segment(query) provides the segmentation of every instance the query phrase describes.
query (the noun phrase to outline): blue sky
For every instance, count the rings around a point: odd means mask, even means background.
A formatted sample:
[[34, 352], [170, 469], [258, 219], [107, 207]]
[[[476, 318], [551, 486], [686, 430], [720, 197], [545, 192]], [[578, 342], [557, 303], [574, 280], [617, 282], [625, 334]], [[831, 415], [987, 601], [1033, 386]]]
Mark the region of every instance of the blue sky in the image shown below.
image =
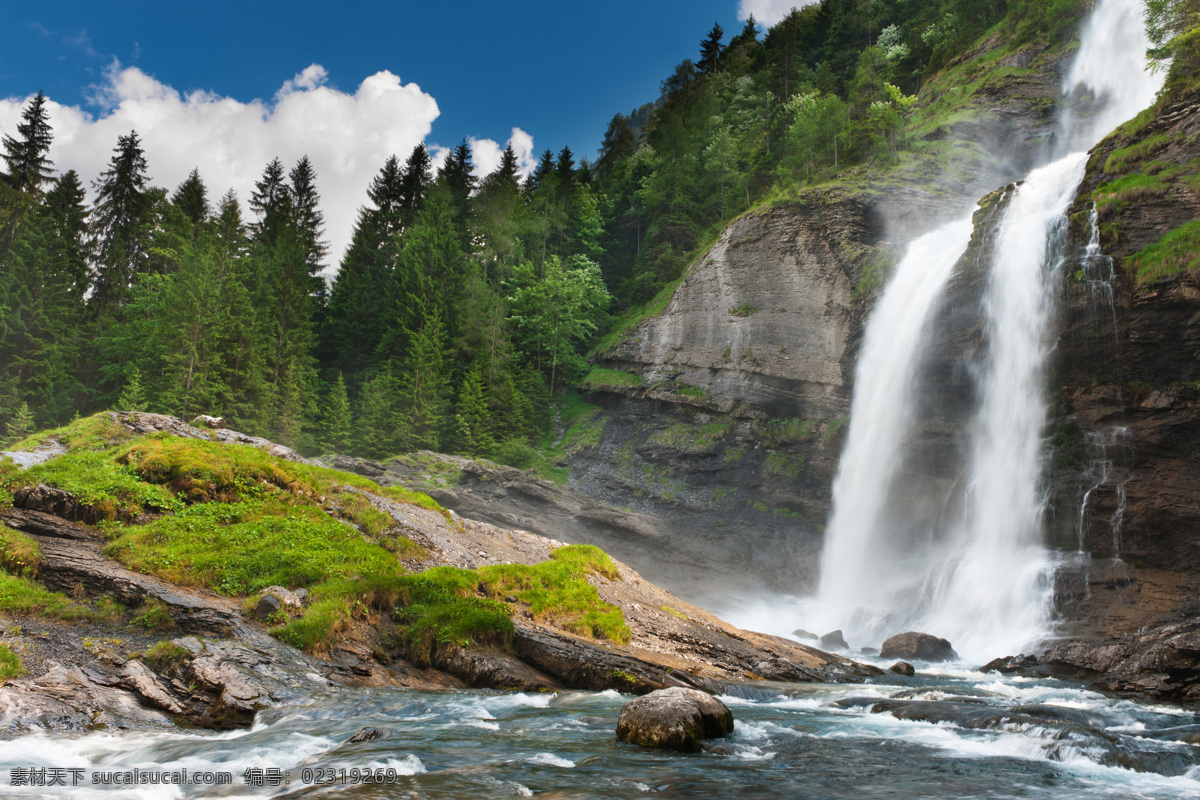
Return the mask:
[[660, 82], [681, 59], [697, 57], [699, 43], [716, 20], [732, 35], [742, 28], [738, 15], [779, 16], [786, 0], [609, 0], [600, 3], [526, 2], [370, 3], [244, 2], [171, 3], [143, 1], [42, 2], [0, 4], [0, 133], [13, 133], [21, 102], [41, 88], [50, 97], [57, 140], [50, 154], [60, 169], [75, 168], [87, 179], [103, 168], [117, 136], [135, 127], [144, 138], [153, 182], [172, 188], [196, 165], [216, 197], [233, 187], [243, 199], [266, 161], [278, 154], [287, 163], [308, 152], [316, 166], [335, 252], [338, 256], [369, 179], [390, 151], [404, 157], [416, 142], [448, 147], [466, 138], [477, 140], [476, 161], [489, 168], [507, 141], [526, 150], [526, 165], [539, 152], [568, 145], [580, 156], [593, 157], [611, 116], [656, 98]]

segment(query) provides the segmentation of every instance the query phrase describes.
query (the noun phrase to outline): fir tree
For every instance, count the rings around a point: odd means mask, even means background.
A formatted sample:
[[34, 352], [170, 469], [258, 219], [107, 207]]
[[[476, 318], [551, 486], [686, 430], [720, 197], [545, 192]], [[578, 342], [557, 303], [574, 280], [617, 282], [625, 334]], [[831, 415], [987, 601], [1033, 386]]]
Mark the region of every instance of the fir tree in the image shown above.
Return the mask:
[[291, 218], [292, 197], [290, 188], [287, 184], [283, 166], [279, 159], [275, 158], [267, 165], [261, 178], [255, 184], [255, 190], [252, 194], [249, 205], [259, 218], [256, 228], [258, 240], [270, 243], [274, 241], [282, 225]]
[[369, 457], [380, 457], [399, 453], [399, 442], [400, 414], [397, 408], [400, 391], [399, 382], [390, 364], [385, 364], [383, 368], [365, 383], [360, 394], [356, 451]]
[[44, 94], [40, 91], [24, 109], [17, 131], [19, 139], [6, 135], [2, 139], [3, 157], [6, 168], [5, 183], [13, 189], [27, 196], [39, 199], [43, 194], [43, 187], [52, 181], [53, 165], [47, 156], [52, 140], [52, 132]]
[[321, 415], [322, 448], [327, 452], [338, 453], [349, 453], [352, 442], [352, 423], [350, 403], [345, 382], [340, 373], [337, 380], [331, 387], [326, 396]]
[[44, 209], [52, 227], [53, 239], [48, 245], [56, 254], [52, 260], [65, 284], [69, 303], [73, 306], [81, 306], [89, 284], [89, 258], [91, 250], [87, 236], [89, 219], [89, 213], [86, 204], [86, 192], [75, 170], [69, 170], [56, 180], [45, 198]]
[[130, 372], [119, 396], [116, 402], [115, 410], [124, 411], [144, 411], [148, 406], [140, 372], [135, 366]]
[[293, 218], [302, 238], [305, 254], [305, 261], [310, 275], [317, 275], [323, 267], [323, 261], [328, 252], [328, 244], [324, 239], [324, 223], [323, 214], [319, 208], [319, 195], [315, 187], [316, 175], [308, 156], [303, 156], [290, 173]]
[[491, 452], [496, 445], [492, 435], [492, 423], [491, 412], [486, 394], [486, 387], [481, 371], [475, 366], [465, 377], [459, 389], [455, 418], [454, 443], [457, 450], [465, 455], [485, 454]]
[[433, 182], [432, 161], [424, 144], [419, 144], [411, 152], [406, 162], [402, 173], [399, 205], [401, 226], [404, 230], [413, 225], [424, 204], [425, 197]]
[[696, 67], [701, 74], [708, 74], [714, 72], [723, 51], [721, 40], [724, 34], [723, 27], [716, 22], [705, 39], [700, 44], [700, 58]]
[[7, 445], [14, 445], [34, 432], [35, 426], [34, 418], [26, 402], [22, 402], [6, 425]]
[[209, 213], [206, 188], [199, 174], [198, 169], [193, 169], [186, 180], [181, 183], [170, 200], [192, 224], [196, 235], [200, 233], [200, 226], [207, 220]]
[[141, 271], [145, 259], [144, 230], [151, 208], [147, 192], [146, 160], [136, 130], [127, 135], [120, 136], [108, 169], [101, 173], [94, 185], [98, 193], [91, 220], [93, 237], [96, 244], [97, 265], [91, 303], [101, 317], [112, 308], [125, 302], [137, 274]]

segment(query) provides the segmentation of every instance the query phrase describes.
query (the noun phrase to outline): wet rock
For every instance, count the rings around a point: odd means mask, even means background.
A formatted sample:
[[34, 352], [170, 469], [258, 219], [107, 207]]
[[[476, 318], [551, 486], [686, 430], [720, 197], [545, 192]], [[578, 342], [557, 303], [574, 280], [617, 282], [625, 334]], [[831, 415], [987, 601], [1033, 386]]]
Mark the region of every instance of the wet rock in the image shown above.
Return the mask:
[[578, 722], [592, 728], [606, 727], [611, 723], [611, 719], [605, 717], [594, 715], [585, 715], [578, 718]]
[[202, 426], [211, 429], [224, 429], [227, 423], [223, 417], [219, 417], [204, 415], [198, 415], [190, 422], [194, 426]]
[[372, 726], [365, 726], [348, 739], [346, 743], [357, 743], [368, 742], [378, 740], [384, 737], [384, 732], [379, 728]]
[[796, 638], [810, 640], [819, 640], [820, 636], [803, 629], [795, 629], [792, 633]]
[[712, 742], [704, 744], [703, 749], [707, 753], [715, 755], [736, 755], [737, 751], [736, 746], [727, 742]]
[[156, 675], [139, 660], [131, 660], [125, 664], [121, 684], [137, 694], [153, 707], [176, 714], [183, 714], [183, 709], [167, 689], [159, 681]]
[[820, 643], [823, 649], [849, 649], [849, 646], [845, 640], [841, 630], [835, 630], [820, 637]]
[[910, 631], [889, 638], [882, 645], [880, 657], [887, 658], [912, 659], [926, 661], [943, 661], [954, 660], [958, 658], [949, 641], [929, 634]]
[[255, 607], [255, 614], [259, 617], [265, 619], [269, 617], [283, 608], [283, 602], [273, 595], [264, 594]]
[[907, 662], [903, 661], [898, 661], [888, 668], [892, 672], [906, 676], [911, 677], [915, 675], [915, 668]]
[[260, 594], [264, 596], [272, 596], [279, 600], [282, 605], [294, 609], [300, 609], [302, 606], [301, 598], [295, 593], [281, 586], [271, 586], [261, 590]]
[[733, 715], [725, 705], [715, 698], [701, 691], [676, 687], [655, 691], [627, 703], [620, 712], [616, 733], [618, 740], [641, 746], [675, 750], [683, 752], [699, 752], [702, 739], [726, 737], [733, 731]]
[[1037, 667], [1038, 661], [1034, 655], [1021, 655], [996, 658], [989, 662], [978, 670], [983, 673], [996, 672], [1003, 674], [1015, 673], [1027, 668]]

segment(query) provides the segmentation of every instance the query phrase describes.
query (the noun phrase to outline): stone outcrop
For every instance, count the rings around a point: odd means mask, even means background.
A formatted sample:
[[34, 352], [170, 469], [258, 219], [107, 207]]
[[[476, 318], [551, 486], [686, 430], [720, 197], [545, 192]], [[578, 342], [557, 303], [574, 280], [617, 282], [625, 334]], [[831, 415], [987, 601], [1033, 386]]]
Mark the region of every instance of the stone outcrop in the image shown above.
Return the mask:
[[733, 715], [725, 705], [711, 695], [693, 689], [671, 688], [656, 691], [629, 702], [621, 710], [616, 731], [617, 739], [635, 745], [688, 752], [700, 752], [702, 740], [728, 736], [734, 729]]

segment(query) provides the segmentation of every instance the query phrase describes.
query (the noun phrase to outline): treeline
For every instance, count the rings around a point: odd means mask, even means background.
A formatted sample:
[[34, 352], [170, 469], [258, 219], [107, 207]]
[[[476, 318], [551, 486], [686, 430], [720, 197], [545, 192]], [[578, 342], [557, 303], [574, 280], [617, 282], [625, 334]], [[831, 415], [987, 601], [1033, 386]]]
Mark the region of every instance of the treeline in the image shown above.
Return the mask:
[[719, 24], [702, 40], [696, 60], [684, 60], [663, 83], [659, 100], [609, 124], [596, 165], [578, 163], [569, 148], [543, 153], [534, 172], [522, 181], [510, 147], [496, 172], [477, 180], [466, 142], [454, 149], [435, 174], [425, 146], [387, 160], [373, 180], [332, 287], [320, 276], [329, 258], [315, 172], [307, 157], [290, 167], [276, 160], [267, 165], [245, 207], [232, 192], [214, 201], [197, 171], [172, 192], [153, 186], [137, 132], [120, 137], [107, 170], [95, 181], [93, 202], [73, 170], [57, 176], [47, 156], [53, 135], [40, 93], [26, 108], [15, 134], [4, 135], [0, 183], [0, 427], [7, 437], [114, 405], [181, 415], [221, 414], [234, 426], [312, 452], [331, 450], [374, 456], [421, 448], [486, 455], [520, 465], [550, 426], [550, 395], [581, 375], [586, 342], [608, 325], [612, 297], [623, 307], [647, 301], [682, 271], [699, 246], [728, 220], [781, 185], [825, 179], [847, 164], [895, 157], [905, 112], [925, 77], [960, 54], [994, 25], [1019, 36], [1065, 36], [1077, 20], [1078, 0], [825, 0], [792, 13], [761, 37], [752, 19], [727, 42]]
[[602, 262], [607, 283], [619, 300], [633, 304], [645, 302], [680, 274], [697, 249], [730, 219], [779, 186], [827, 178], [846, 166], [867, 161], [890, 161], [903, 146], [903, 119], [923, 81], [997, 26], [1012, 39], [1067, 36], [1079, 20], [1080, 0], [827, 0], [793, 11], [760, 38], [752, 18], [729, 40], [718, 24], [701, 43], [697, 59], [682, 61], [662, 84], [661, 95], [647, 119], [616, 115], [607, 127], [596, 172], [610, 208]]
[[56, 176], [47, 156], [53, 136], [41, 93], [27, 105], [15, 135], [3, 137], [4, 172], [0, 190], [0, 415], [9, 441], [37, 426], [63, 423], [77, 413], [119, 406], [180, 415], [221, 414], [232, 426], [312, 452], [331, 450], [377, 456], [421, 448], [487, 455], [520, 463], [550, 424], [549, 395], [581, 368], [580, 346], [603, 320], [610, 299], [596, 261], [601, 252], [602, 218], [589, 167], [576, 164], [570, 150], [544, 155], [536, 171], [522, 184], [511, 147], [496, 172], [477, 182], [466, 142], [453, 150], [435, 175], [425, 146], [386, 162], [372, 182], [336, 280], [329, 291], [320, 273], [328, 255], [316, 175], [307, 157], [289, 169], [277, 159], [266, 166], [245, 209], [232, 191], [213, 203], [197, 170], [172, 192], [153, 187], [137, 132], [119, 138], [108, 168], [96, 181], [91, 205], [75, 171]]

